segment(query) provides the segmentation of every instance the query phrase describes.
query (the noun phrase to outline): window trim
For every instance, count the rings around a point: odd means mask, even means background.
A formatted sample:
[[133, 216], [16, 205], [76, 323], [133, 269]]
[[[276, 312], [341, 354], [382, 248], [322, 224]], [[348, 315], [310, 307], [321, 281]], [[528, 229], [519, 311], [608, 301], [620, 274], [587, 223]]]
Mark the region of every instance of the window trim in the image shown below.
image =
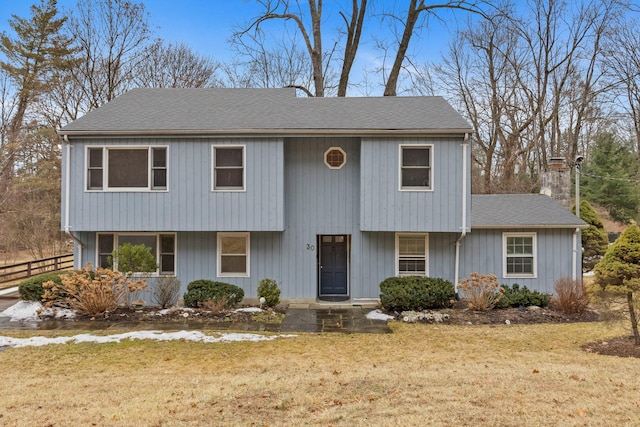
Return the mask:
[[[503, 269], [503, 278], [537, 278], [537, 265], [538, 261], [537, 246], [537, 232], [504, 232], [502, 235], [502, 245], [503, 253], [502, 257]], [[532, 237], [532, 265], [533, 273], [507, 273], [507, 259], [510, 257], [507, 253], [507, 242], [509, 237]]]
[[[87, 145], [85, 148], [85, 162], [84, 171], [85, 179], [84, 192], [168, 192], [170, 187], [170, 178], [169, 174], [170, 168], [170, 153], [168, 145]], [[108, 187], [109, 169], [108, 154], [109, 150], [142, 150], [147, 148], [147, 169], [148, 183], [147, 187]], [[90, 164], [89, 153], [91, 149], [102, 149], [102, 188], [90, 188], [89, 167]], [[166, 171], [166, 187], [154, 187], [153, 182], [153, 171], [159, 168], [154, 168], [153, 163], [153, 149], [162, 148], [166, 150], [166, 164], [164, 168]], [[94, 167], [93, 169], [99, 169]]]
[[[331, 146], [333, 147], [330, 147], [324, 152], [323, 157], [324, 163], [329, 169], [334, 170], [338, 170], [342, 168], [346, 165], [347, 161], [347, 153], [341, 147], [335, 146]], [[330, 152], [335, 150], [341, 152], [343, 156], [343, 161], [340, 166], [333, 166], [328, 162], [327, 157]]]
[[429, 233], [395, 233], [395, 252], [394, 256], [395, 266], [395, 277], [409, 277], [409, 275], [400, 275], [400, 247], [399, 243], [401, 237], [413, 237], [420, 236], [424, 237], [425, 241], [425, 252], [424, 256], [425, 264], [425, 270], [424, 277], [429, 277]]
[[[250, 232], [217, 232], [216, 253], [216, 271], [217, 277], [250, 277], [250, 255], [251, 251], [250, 242]], [[222, 246], [222, 239], [225, 237], [245, 237], [246, 243], [246, 263], [245, 265], [246, 269], [245, 273], [234, 272], [230, 273], [223, 273], [221, 270]]]
[[[211, 146], [211, 192], [246, 192], [247, 185], [246, 178], [247, 167], [246, 154], [247, 151], [246, 144], [215, 144]], [[242, 187], [226, 187], [216, 188], [216, 148], [242, 148], [242, 165], [243, 173], [242, 177], [243, 183]]]
[[[432, 192], [434, 188], [433, 158], [434, 144], [414, 143], [398, 144], [399, 151], [398, 152], [398, 190], [402, 192]], [[430, 185], [427, 187], [403, 187], [402, 183], [403, 159], [403, 148], [424, 148], [429, 149], [429, 181]]]
[[[113, 247], [112, 251], [119, 247], [119, 237], [122, 236], [132, 235], [137, 236], [156, 236], [156, 263], [159, 265], [156, 271], [150, 273], [151, 277], [161, 277], [166, 276], [173, 277], [177, 277], [177, 233], [173, 232], [96, 232], [95, 251], [95, 265], [99, 267], [100, 263], [99, 240], [101, 235], [109, 235], [113, 236]], [[174, 271], [170, 272], [162, 272], [161, 267], [162, 243], [160, 238], [165, 235], [173, 236], [173, 241]], [[113, 265], [116, 270], [118, 265]], [[135, 274], [139, 272], [134, 272]]]

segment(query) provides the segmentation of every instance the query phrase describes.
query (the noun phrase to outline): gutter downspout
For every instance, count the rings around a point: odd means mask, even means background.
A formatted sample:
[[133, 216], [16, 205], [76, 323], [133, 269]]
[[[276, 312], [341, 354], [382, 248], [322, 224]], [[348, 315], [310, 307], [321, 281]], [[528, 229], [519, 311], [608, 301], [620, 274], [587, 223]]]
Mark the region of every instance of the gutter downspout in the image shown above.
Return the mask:
[[82, 258], [84, 245], [78, 237], [74, 235], [70, 228], [70, 165], [71, 145], [67, 135], [65, 134], [61, 137], [65, 144], [66, 150], [65, 172], [64, 185], [65, 183], [64, 199], [65, 213], [63, 230], [67, 234], [77, 243], [78, 251], [78, 260], [80, 264], [76, 265], [74, 256], [74, 268], [81, 268]]
[[578, 239], [580, 235], [580, 229], [578, 228], [577, 227], [573, 233], [573, 244], [572, 267], [572, 280], [575, 281], [577, 280], [577, 270], [578, 248]]
[[469, 134], [465, 133], [463, 144], [462, 143], [463, 153], [462, 180], [462, 227], [460, 236], [456, 239], [455, 246], [455, 257], [454, 288], [457, 295], [458, 290], [460, 257], [460, 246], [462, 241], [465, 237], [467, 232], [467, 162], [468, 140]]

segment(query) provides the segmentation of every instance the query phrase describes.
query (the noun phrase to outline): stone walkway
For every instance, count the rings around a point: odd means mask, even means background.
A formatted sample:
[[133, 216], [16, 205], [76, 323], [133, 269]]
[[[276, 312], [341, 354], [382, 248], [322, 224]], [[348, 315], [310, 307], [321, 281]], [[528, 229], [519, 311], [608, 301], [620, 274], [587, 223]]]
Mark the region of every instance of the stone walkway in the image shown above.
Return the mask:
[[[283, 322], [279, 324], [274, 324], [254, 322], [249, 323], [193, 321], [177, 322], [107, 322], [73, 321], [58, 320], [11, 322], [5, 317], [0, 317], [0, 330], [24, 329], [39, 330], [68, 330], [72, 329], [83, 330], [132, 329], [143, 330], [189, 330], [194, 329], [279, 332], [318, 332], [359, 333], [392, 333], [386, 321], [369, 319], [365, 315], [374, 308], [347, 305], [341, 306], [328, 306], [316, 304], [290, 304]], [[16, 303], [18, 299], [8, 298], [0, 298], [0, 312]]]

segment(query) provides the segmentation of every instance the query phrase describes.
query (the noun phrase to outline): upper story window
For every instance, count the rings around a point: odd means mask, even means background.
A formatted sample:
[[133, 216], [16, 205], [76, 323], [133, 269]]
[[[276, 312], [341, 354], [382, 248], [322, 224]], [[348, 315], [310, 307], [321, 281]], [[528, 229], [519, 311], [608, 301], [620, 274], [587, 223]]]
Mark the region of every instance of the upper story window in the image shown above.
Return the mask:
[[245, 146], [225, 146], [213, 146], [213, 191], [245, 191]]
[[338, 147], [331, 147], [325, 152], [324, 157], [324, 161], [327, 166], [331, 169], [339, 169], [343, 167], [346, 162], [347, 157], [345, 152], [342, 148]]
[[117, 190], [128, 191], [167, 190], [167, 147], [135, 147], [120, 146], [116, 147], [87, 147], [87, 190]]
[[400, 190], [432, 190], [432, 145], [400, 145]]
[[536, 277], [536, 233], [503, 233], [503, 240], [504, 268], [504, 277], [518, 277], [522, 278], [531, 277]]

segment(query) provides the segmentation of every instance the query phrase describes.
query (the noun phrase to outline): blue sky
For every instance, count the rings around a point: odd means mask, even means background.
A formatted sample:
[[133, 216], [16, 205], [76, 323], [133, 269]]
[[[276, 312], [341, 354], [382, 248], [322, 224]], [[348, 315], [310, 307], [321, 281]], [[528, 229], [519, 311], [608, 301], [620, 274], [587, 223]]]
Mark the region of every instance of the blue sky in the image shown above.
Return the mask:
[[[215, 59], [228, 56], [230, 51], [227, 41], [234, 25], [242, 24], [261, 11], [253, 0], [147, 0], [143, 2], [150, 15], [150, 23], [157, 28], [157, 34], [166, 41], [184, 42], [200, 53], [211, 55]], [[13, 14], [26, 18], [30, 16], [30, 5], [40, 0], [0, 0], [0, 31], [9, 31], [8, 20]], [[427, 40], [420, 40], [417, 47], [426, 55], [436, 54], [448, 39], [448, 30], [433, 19]], [[338, 16], [333, 6], [336, 2], [326, 2], [325, 5], [324, 19], [337, 22]], [[74, 9], [78, 0], [58, 0], [59, 9]], [[384, 34], [387, 29], [378, 27], [376, 22], [371, 21], [376, 28], [369, 27], [372, 32]], [[377, 4], [385, 4], [384, 0]], [[342, 1], [339, 3], [350, 3]]]
[[[254, 0], [143, 0], [150, 17], [149, 21], [157, 36], [169, 42], [184, 42], [198, 53], [210, 56], [214, 60], [222, 62], [231, 60], [233, 52], [228, 42], [234, 26], [240, 25], [259, 14], [261, 10]], [[441, 49], [445, 49], [451, 33], [455, 28], [455, 14], [444, 15], [448, 20], [448, 27], [433, 18], [429, 23], [429, 29], [419, 37], [414, 36], [409, 50], [417, 55], [421, 63], [429, 59], [439, 59]], [[374, 46], [371, 34], [391, 41], [392, 37], [388, 28], [372, 17], [365, 28], [366, 33], [362, 37], [356, 63], [352, 72], [352, 80], [360, 80], [364, 70], [373, 71], [381, 62], [381, 53]], [[30, 5], [40, 0], [0, 0], [0, 31], [10, 31], [7, 21], [14, 14], [26, 18], [30, 16]], [[323, 19], [326, 23], [323, 28], [324, 48], [328, 49], [332, 44], [330, 31], [340, 25], [339, 17], [336, 5], [351, 3], [343, 0], [329, 1], [324, 4]], [[59, 10], [75, 9], [77, 0], [58, 0]], [[394, 4], [389, 0], [379, 0], [373, 4], [378, 6]], [[392, 58], [387, 58], [389, 68]], [[293, 33], [293, 26], [289, 25]]]

